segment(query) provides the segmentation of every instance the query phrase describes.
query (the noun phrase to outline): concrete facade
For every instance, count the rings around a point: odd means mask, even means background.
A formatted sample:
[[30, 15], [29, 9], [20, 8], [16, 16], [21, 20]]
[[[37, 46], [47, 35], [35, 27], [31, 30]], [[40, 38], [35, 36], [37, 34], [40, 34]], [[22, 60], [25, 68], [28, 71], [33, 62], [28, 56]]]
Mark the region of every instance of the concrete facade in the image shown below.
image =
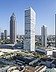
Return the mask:
[[24, 47], [25, 50], [34, 51], [35, 51], [35, 30], [36, 18], [36, 14], [34, 10], [30, 7], [31, 8], [26, 9], [25, 12], [25, 34]]
[[47, 27], [43, 25], [41, 28], [41, 32], [42, 42], [42, 46], [45, 47], [47, 46]]

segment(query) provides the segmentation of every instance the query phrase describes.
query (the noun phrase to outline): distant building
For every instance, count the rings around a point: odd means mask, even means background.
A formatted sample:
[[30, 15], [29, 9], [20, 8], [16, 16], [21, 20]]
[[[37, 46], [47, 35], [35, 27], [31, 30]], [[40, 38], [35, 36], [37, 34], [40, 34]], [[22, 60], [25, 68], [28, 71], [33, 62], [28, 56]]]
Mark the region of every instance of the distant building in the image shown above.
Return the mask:
[[10, 41], [12, 44], [15, 43], [16, 39], [16, 35], [15, 30], [16, 20], [14, 12], [10, 18]]
[[7, 38], [7, 30], [4, 30], [4, 37], [6, 41]]
[[1, 27], [0, 29], [0, 40], [1, 38]]
[[55, 15], [55, 48], [56, 46], [56, 13]]
[[47, 27], [43, 25], [41, 28], [41, 32], [42, 42], [42, 46], [45, 47], [47, 46]]
[[48, 68], [44, 71], [47, 72], [56, 72], [56, 68], [52, 67], [54, 68]]
[[4, 33], [2, 31], [1, 36], [1, 40], [5, 39], [4, 38]]
[[35, 51], [35, 30], [36, 18], [36, 14], [34, 10], [30, 7], [31, 8], [26, 9], [25, 12], [25, 34], [24, 47], [25, 50], [34, 51]]
[[52, 48], [48, 48], [42, 47], [43, 48], [39, 47], [41, 48], [38, 47], [36, 50], [36, 52], [43, 54], [47, 54], [45, 55], [50, 56], [54, 53], [53, 52]]

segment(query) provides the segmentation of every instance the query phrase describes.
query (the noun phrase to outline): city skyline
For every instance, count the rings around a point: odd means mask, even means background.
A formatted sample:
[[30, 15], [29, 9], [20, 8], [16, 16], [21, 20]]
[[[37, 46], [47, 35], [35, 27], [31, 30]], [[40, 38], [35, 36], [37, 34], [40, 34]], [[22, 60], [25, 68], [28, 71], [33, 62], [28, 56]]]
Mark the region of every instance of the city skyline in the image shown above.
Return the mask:
[[31, 6], [35, 11], [37, 14], [36, 30], [36, 34], [42, 34], [40, 33], [41, 31], [40, 30], [42, 29], [40, 29], [42, 25], [46, 25], [47, 27], [47, 32], [48, 36], [50, 34], [55, 34], [55, 30], [54, 32], [55, 28], [54, 26], [55, 24], [55, 20], [54, 22], [55, 18], [56, 6], [56, 1], [55, 0], [51, 1], [53, 0], [41, 0], [43, 1], [37, 0], [34, 1], [30, 0], [32, 1], [28, 0], [22, 0], [24, 1], [20, 0], [19, 1], [11, 0], [7, 0], [9, 1], [5, 0], [2, 0], [0, 3], [1, 6], [0, 7], [1, 12], [0, 13], [0, 27], [1, 31], [5, 30], [6, 28], [8, 30], [8, 34], [11, 34], [9, 33], [10, 29], [10, 25], [9, 21], [10, 15], [14, 12], [16, 16], [17, 26], [17, 34], [24, 34], [24, 23], [25, 25], [24, 18], [24, 11], [26, 8]]

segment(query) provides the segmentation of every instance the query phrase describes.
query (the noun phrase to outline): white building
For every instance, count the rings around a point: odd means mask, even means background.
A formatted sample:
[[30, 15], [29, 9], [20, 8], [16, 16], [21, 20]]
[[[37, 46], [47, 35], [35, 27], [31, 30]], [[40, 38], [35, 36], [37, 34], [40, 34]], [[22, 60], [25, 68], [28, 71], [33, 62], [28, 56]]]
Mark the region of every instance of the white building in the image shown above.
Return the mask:
[[56, 68], [52, 67], [54, 68], [49, 69], [51, 68], [47, 68], [45, 72], [56, 72]]
[[35, 51], [35, 30], [36, 18], [36, 14], [34, 10], [30, 7], [31, 8], [26, 9], [25, 12], [25, 36], [24, 45], [24, 49], [30, 51]]
[[42, 46], [45, 47], [47, 46], [47, 27], [43, 25], [41, 28], [41, 32], [42, 42]]

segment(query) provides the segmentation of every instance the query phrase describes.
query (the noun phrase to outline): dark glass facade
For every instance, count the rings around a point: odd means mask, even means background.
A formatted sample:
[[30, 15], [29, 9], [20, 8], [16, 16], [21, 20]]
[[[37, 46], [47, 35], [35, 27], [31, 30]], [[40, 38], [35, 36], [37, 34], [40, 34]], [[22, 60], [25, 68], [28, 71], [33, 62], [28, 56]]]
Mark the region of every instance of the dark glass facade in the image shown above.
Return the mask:
[[10, 41], [12, 44], [15, 43], [15, 37], [16, 39], [15, 30], [15, 26], [16, 20], [15, 22], [16, 18], [15, 20], [15, 15], [14, 12], [10, 18]]

